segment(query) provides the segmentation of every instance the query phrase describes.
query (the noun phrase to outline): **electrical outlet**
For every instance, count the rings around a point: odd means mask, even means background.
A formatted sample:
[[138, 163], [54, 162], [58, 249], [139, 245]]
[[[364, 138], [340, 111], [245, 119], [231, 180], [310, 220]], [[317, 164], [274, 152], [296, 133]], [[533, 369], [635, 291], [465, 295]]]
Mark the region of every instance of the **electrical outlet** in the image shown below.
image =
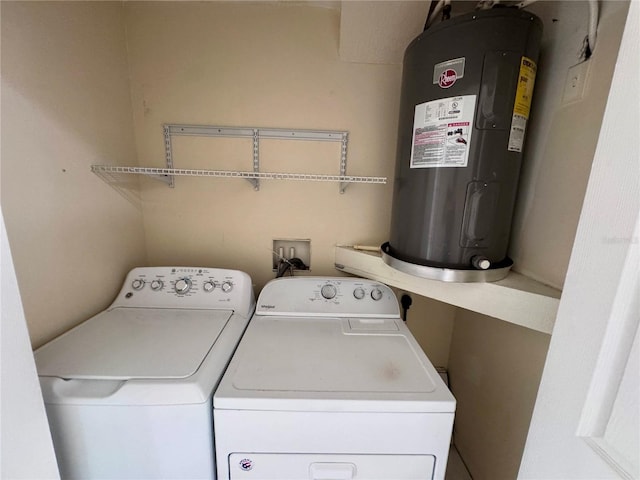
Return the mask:
[[277, 271], [278, 264], [282, 257], [288, 260], [292, 258], [298, 258], [310, 269], [310, 239], [274, 239], [273, 244], [272, 265], [273, 271]]
[[586, 60], [569, 68], [563, 95], [563, 104], [566, 104], [582, 100], [585, 92], [590, 63], [590, 61]]

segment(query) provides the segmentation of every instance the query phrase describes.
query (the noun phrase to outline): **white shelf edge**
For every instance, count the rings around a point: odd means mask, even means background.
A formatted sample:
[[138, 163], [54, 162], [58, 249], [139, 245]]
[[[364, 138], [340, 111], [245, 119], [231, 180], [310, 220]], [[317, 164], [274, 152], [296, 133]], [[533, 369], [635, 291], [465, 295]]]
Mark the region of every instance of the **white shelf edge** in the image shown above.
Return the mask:
[[417, 277], [395, 270], [383, 262], [379, 253], [362, 251], [347, 247], [335, 247], [335, 263], [338, 270], [362, 277], [379, 281], [393, 287], [486, 315], [546, 334], [552, 333], [559, 304], [561, 292], [514, 272], [509, 273], [508, 277], [498, 282], [476, 283], [451, 283]]

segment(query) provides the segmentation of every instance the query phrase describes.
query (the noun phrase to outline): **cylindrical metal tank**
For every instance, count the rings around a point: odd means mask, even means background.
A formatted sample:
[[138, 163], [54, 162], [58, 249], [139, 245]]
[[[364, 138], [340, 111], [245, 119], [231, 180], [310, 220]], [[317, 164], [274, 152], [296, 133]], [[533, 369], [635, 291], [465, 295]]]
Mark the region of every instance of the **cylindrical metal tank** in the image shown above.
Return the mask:
[[407, 47], [404, 59], [392, 216], [389, 242], [383, 246], [383, 253], [404, 263], [444, 269], [481, 270], [510, 266], [511, 262], [506, 256], [521, 165], [524, 136], [530, 108], [542, 30], [542, 22], [529, 12], [514, 8], [496, 8], [477, 11], [452, 18], [427, 29]]

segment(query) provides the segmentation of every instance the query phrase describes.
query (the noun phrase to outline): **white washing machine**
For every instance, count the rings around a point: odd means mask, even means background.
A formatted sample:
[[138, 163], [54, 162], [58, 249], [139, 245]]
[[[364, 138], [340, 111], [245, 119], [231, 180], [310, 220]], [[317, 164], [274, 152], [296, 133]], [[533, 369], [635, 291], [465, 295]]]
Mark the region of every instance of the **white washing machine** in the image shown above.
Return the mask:
[[401, 319], [397, 300], [391, 289], [377, 282], [355, 278], [324, 278], [297, 277], [270, 281], [259, 295], [256, 311], [214, 396], [214, 422], [218, 479], [300, 480], [373, 479], [398, 480], [444, 478], [456, 404], [454, 398]]
[[35, 351], [35, 359], [62, 478], [103, 479], [215, 479], [212, 413], [212, 395], [240, 339], [255, 308], [251, 279], [247, 274], [233, 270], [206, 268], [155, 267], [134, 269], [128, 275], [118, 296], [109, 308]]

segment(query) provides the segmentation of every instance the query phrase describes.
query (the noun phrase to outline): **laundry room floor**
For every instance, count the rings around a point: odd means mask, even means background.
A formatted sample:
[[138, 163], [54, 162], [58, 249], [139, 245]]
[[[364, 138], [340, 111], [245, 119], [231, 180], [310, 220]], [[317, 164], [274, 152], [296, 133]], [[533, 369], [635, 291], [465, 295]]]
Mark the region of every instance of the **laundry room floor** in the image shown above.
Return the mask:
[[457, 450], [454, 445], [451, 445], [449, 455], [445, 480], [473, 480], [466, 468]]

